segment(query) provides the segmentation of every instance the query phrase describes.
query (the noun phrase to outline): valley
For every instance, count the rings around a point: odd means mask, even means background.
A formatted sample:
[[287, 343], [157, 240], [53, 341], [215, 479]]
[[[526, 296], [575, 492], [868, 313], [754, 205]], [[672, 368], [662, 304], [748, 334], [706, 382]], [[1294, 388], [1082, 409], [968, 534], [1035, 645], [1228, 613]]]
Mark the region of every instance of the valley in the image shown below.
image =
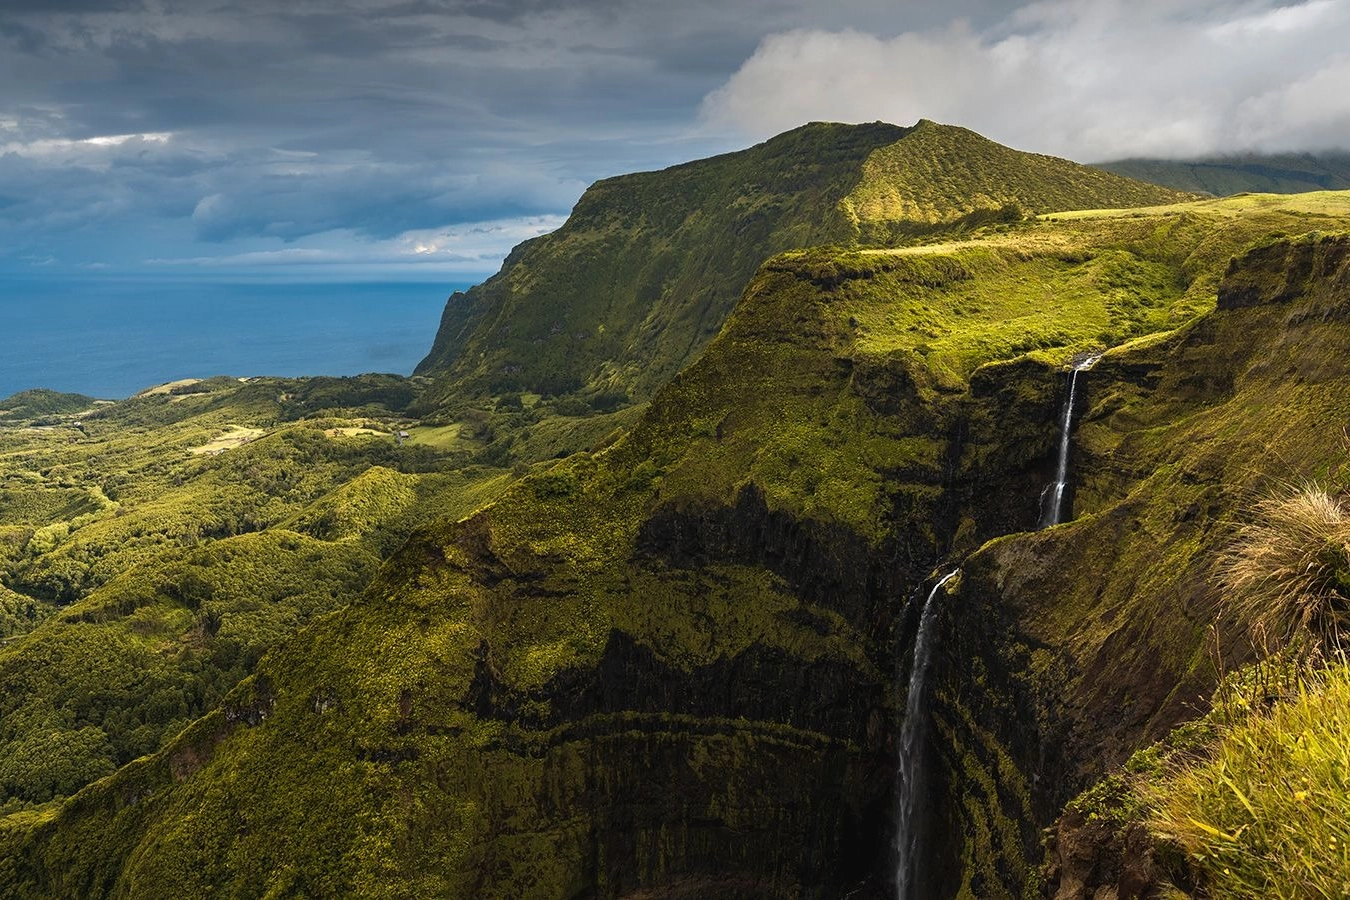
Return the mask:
[[[1350, 191], [1204, 198], [996, 145], [968, 131], [921, 120], [915, 127], [808, 125], [743, 152], [593, 185], [561, 230], [518, 246], [495, 277], [449, 300], [433, 349], [413, 375], [177, 382], [116, 403], [35, 390], [0, 403], [0, 894], [23, 897], [341, 896], [610, 897], [893, 897], [901, 881], [907, 897], [1091, 897], [1146, 889], [1243, 896], [1225, 867], [1149, 818], [1167, 803], [1138, 786], [1210, 757], [1221, 715], [1237, 716], [1243, 679], [1281, 664], [1294, 673], [1271, 705], [1319, 682], [1331, 656], [1277, 636], [1255, 642], [1221, 563], [1264, 500], [1313, 485], [1340, 499], [1350, 486], [1344, 423], [1350, 420]], [[1341, 537], [1326, 543], [1320, 602], [1341, 603], [1350, 563]], [[1056, 521], [1042, 521], [1042, 491], [1063, 482]], [[1236, 845], [1242, 823], [1213, 825]]]

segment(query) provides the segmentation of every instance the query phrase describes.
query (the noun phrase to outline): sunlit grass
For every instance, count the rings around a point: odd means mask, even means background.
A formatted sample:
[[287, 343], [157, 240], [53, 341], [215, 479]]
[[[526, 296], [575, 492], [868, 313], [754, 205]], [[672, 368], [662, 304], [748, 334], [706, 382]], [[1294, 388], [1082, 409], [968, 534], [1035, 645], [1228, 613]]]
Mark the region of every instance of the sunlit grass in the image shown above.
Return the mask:
[[1210, 896], [1238, 898], [1338, 898], [1350, 895], [1350, 669], [1339, 665], [1307, 680], [1296, 696], [1267, 712], [1255, 711], [1224, 732], [1209, 762], [1175, 771], [1143, 789], [1155, 808], [1150, 823], [1157, 833], [1178, 843], [1203, 876]]
[[1049, 213], [1041, 216], [1044, 220], [1057, 221], [1112, 218], [1139, 218], [1162, 214], [1191, 213], [1232, 217], [1254, 212], [1270, 212], [1279, 211], [1288, 213], [1339, 216], [1350, 215], [1350, 191], [1318, 191], [1296, 194], [1271, 194], [1245, 193], [1221, 198], [1202, 200], [1171, 205], [1133, 208], [1082, 210]]
[[469, 443], [460, 435], [463, 427], [460, 422], [443, 426], [420, 426], [409, 429], [409, 443], [416, 446], [426, 446], [444, 450], [460, 449]]

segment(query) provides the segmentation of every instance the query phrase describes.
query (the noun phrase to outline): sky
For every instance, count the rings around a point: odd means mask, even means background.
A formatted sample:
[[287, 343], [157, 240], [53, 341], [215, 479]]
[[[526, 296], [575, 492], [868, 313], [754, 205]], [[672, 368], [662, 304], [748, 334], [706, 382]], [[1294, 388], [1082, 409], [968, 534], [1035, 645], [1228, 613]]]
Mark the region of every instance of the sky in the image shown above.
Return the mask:
[[463, 281], [490, 275], [513, 244], [557, 227], [588, 183], [607, 175], [654, 168], [743, 147], [811, 120], [913, 122], [922, 117], [964, 126], [1011, 146], [1091, 162], [1134, 156], [1180, 157], [1249, 151], [1323, 151], [1350, 146], [1350, 0], [1042, 0], [1033, 3], [892, 0], [276, 0], [0, 0], [0, 277], [413, 279]]

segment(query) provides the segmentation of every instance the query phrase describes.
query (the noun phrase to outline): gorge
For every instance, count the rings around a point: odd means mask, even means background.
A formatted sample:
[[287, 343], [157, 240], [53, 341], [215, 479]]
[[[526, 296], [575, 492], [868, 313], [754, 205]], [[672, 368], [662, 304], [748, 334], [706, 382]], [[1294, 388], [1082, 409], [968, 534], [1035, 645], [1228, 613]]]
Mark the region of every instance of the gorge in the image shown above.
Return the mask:
[[[740, 153], [595, 184], [559, 231], [520, 245], [492, 280], [449, 299], [433, 349], [414, 378], [206, 380], [89, 410], [89, 398], [33, 395], [5, 401], [0, 535], [8, 642], [1, 648], [0, 893], [23, 897], [339, 896], [612, 897], [1086, 897], [1124, 884], [1120, 834], [1076, 826], [1071, 803], [1178, 727], [1205, 715], [1221, 673], [1255, 659], [1245, 631], [1216, 604], [1215, 562], [1251, 501], [1280, 480], [1319, 479], [1335, 492], [1350, 484], [1342, 434], [1349, 394], [1350, 194], [1200, 198], [996, 145], [966, 130], [923, 121], [910, 128], [812, 124]], [[1177, 870], [1151, 870], [1152, 886], [1213, 877], [1182, 854]], [[961, 568], [932, 583], [935, 566], [960, 558]]]

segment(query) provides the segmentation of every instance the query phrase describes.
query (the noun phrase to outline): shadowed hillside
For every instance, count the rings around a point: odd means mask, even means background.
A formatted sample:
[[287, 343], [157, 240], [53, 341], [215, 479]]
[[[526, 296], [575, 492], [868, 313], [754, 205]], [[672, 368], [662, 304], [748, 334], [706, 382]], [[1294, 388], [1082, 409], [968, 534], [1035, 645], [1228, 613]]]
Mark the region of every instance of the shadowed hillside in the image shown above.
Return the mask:
[[1097, 164], [1096, 167], [1120, 175], [1180, 190], [1224, 196], [1245, 192], [1298, 193], [1310, 191], [1350, 189], [1350, 153], [1251, 155], [1183, 161], [1147, 159], [1131, 159]]

